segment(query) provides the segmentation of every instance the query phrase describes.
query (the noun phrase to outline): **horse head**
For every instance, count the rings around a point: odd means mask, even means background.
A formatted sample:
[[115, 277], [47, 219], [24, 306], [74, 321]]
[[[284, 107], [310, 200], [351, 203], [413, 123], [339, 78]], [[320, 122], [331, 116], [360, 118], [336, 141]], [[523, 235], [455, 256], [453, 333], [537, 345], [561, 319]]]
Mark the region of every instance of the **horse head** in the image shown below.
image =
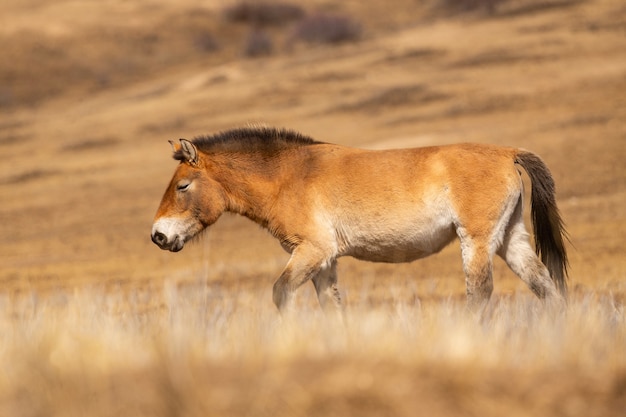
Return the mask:
[[222, 187], [213, 177], [205, 155], [201, 153], [191, 141], [180, 138], [179, 142], [170, 141], [174, 152], [173, 157], [180, 162], [163, 196], [155, 217], [151, 233], [152, 241], [162, 249], [174, 252], [180, 251], [189, 240], [196, 236], [207, 227], [215, 222], [225, 210], [225, 201]]

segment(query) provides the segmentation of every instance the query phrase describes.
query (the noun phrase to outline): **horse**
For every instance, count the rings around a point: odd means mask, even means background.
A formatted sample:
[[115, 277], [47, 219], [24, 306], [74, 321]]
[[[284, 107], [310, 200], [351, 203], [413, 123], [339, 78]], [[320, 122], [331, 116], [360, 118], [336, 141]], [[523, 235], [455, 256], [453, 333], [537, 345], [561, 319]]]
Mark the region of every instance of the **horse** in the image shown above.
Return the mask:
[[[455, 239], [459, 238], [465, 279], [467, 307], [475, 312], [487, 305], [493, 290], [492, 261], [496, 253], [537, 297], [548, 303], [564, 303], [567, 296], [568, 259], [563, 239], [568, 237], [555, 200], [555, 183], [547, 166], [537, 154], [518, 148], [470, 143], [402, 149], [368, 150], [321, 142], [294, 131], [267, 127], [245, 127], [187, 140], [171, 141], [173, 156], [179, 163], [158, 207], [151, 232], [151, 240], [162, 249], [177, 252], [191, 239], [216, 222], [222, 213], [229, 212], [245, 216], [269, 231], [291, 256], [273, 287], [273, 301], [281, 313], [291, 310], [295, 290], [309, 280], [313, 282], [320, 305], [324, 311], [341, 311], [343, 307], [337, 284], [337, 258], [347, 256], [368, 261], [393, 263], [410, 262], [439, 252]], [[535, 251], [531, 245], [523, 219], [523, 181], [517, 165], [526, 171], [531, 183], [531, 217], [534, 230]]]

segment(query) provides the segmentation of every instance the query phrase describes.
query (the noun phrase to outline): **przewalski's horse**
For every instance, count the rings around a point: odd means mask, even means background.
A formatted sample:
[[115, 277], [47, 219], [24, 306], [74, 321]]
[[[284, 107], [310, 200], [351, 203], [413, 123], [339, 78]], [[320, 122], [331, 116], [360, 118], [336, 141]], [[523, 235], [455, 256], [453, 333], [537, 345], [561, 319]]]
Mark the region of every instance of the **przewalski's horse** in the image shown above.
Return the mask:
[[[216, 221], [223, 212], [233, 212], [247, 217], [267, 229], [292, 256], [273, 288], [273, 301], [282, 312], [288, 306], [296, 289], [309, 280], [313, 281], [322, 309], [340, 308], [341, 302], [337, 288], [336, 259], [342, 255], [375, 262], [409, 262], [438, 252], [456, 238], [460, 239], [469, 308], [480, 309], [488, 301], [492, 292], [492, 261], [494, 254], [500, 255], [538, 298], [561, 302], [566, 296], [567, 255], [563, 240], [565, 233], [555, 200], [554, 182], [546, 165], [533, 153], [520, 149], [478, 144], [470, 144], [375, 151], [358, 149], [320, 142], [291, 131], [268, 128], [244, 128], [224, 132], [217, 135], [173, 142], [174, 158], [180, 162], [158, 208], [152, 230], [152, 240], [160, 247], [174, 252], [182, 249], [185, 243]], [[537, 255], [531, 246], [522, 215], [523, 183], [515, 164], [522, 166], [531, 178], [532, 217]]]

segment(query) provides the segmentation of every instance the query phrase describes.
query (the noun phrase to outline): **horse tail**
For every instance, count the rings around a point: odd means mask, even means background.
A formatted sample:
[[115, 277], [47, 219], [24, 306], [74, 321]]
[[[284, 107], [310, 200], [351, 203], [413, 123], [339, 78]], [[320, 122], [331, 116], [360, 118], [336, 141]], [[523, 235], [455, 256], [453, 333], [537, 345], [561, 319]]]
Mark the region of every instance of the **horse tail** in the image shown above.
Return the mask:
[[531, 180], [531, 216], [533, 227], [536, 253], [547, 268], [554, 283], [563, 297], [567, 297], [568, 258], [564, 242], [564, 238], [569, 240], [564, 224], [556, 204], [554, 180], [547, 166], [537, 155], [521, 149], [516, 155], [515, 162], [524, 168]]

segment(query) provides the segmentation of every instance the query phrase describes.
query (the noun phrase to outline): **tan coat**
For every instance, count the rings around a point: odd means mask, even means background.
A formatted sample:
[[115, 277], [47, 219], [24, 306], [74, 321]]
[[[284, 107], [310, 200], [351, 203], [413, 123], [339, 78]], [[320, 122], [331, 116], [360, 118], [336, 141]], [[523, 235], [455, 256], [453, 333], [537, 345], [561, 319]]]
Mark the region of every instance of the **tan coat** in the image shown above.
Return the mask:
[[[225, 132], [218, 135], [173, 143], [175, 158], [181, 161], [157, 211], [152, 232], [152, 240], [162, 248], [174, 251], [181, 250], [186, 242], [214, 222], [225, 210], [246, 216], [269, 230], [292, 256], [274, 287], [274, 301], [281, 311], [287, 308], [294, 290], [311, 278], [323, 308], [333, 308], [341, 306], [336, 284], [336, 260], [340, 255], [381, 262], [409, 262], [438, 252], [456, 238], [460, 238], [469, 306], [477, 310], [488, 301], [492, 291], [492, 258], [497, 252], [538, 297], [559, 302], [566, 294], [566, 253], [563, 243], [564, 229], [556, 206], [553, 180], [545, 164], [534, 154], [519, 149], [476, 144], [468, 144], [396, 150], [371, 151], [318, 142], [293, 132], [264, 128], [249, 128]], [[523, 187], [516, 163], [528, 171], [532, 184], [532, 213], [537, 247], [544, 263], [540, 261], [531, 246], [522, 218]]]

